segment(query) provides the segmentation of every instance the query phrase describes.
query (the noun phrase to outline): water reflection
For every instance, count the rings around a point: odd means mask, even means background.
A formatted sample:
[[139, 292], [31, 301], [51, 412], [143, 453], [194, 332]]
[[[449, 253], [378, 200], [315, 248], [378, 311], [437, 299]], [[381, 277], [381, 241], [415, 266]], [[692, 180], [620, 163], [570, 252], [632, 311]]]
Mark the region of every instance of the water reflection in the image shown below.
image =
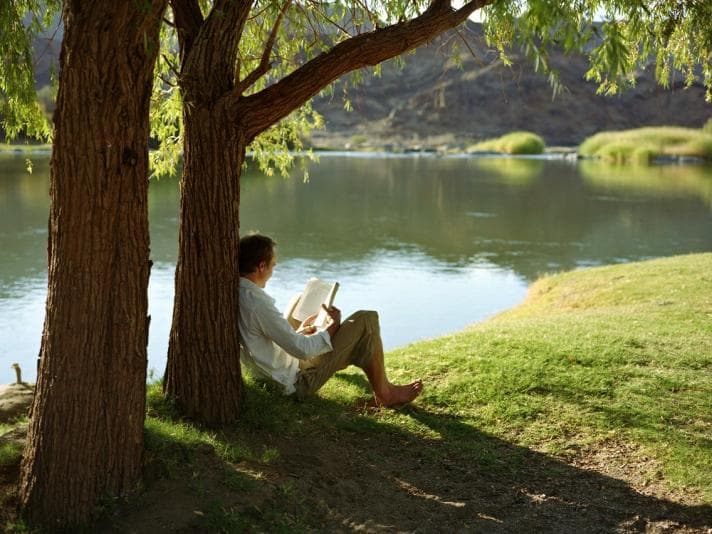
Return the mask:
[[676, 197], [698, 197], [712, 210], [712, 174], [710, 166], [698, 165], [661, 165], [652, 167], [633, 165], [626, 166], [620, 165], [611, 166], [597, 161], [583, 161], [580, 166], [581, 173], [585, 181], [593, 187], [605, 191], [620, 192], [665, 198]]
[[[286, 247], [287, 255], [352, 262], [375, 250], [397, 251], [412, 245], [433, 259], [455, 267], [479, 263], [493, 264], [531, 281], [543, 272], [618, 261], [710, 249], [710, 213], [699, 189], [691, 190], [686, 180], [678, 190], [672, 186], [663, 194], [650, 194], [648, 181], [635, 179], [630, 188], [611, 191], [582, 178], [575, 163], [542, 160], [401, 158], [360, 161], [324, 157], [319, 165], [310, 169], [311, 183], [305, 184], [298, 180], [267, 179], [248, 174], [243, 185], [242, 229], [256, 228], [276, 234]], [[712, 181], [711, 168], [703, 168], [702, 184]], [[651, 182], [657, 181], [658, 168], [652, 168]]]
[[[319, 165], [309, 165], [310, 182], [305, 183], [298, 169], [292, 178], [264, 177], [249, 168], [242, 181], [241, 230], [258, 229], [275, 237], [280, 244], [280, 265], [269, 287], [281, 305], [314, 273], [343, 283], [337, 302], [346, 313], [366, 306], [380, 310], [386, 346], [392, 347], [455, 330], [521, 301], [527, 284], [543, 272], [712, 249], [712, 168], [703, 166], [619, 167], [538, 159], [322, 156]], [[48, 160], [35, 161], [33, 175], [26, 174], [24, 158], [0, 158], [0, 384], [13, 378], [8, 364], [19, 359], [31, 379], [39, 346], [44, 309], [48, 194]], [[171, 314], [174, 266], [177, 248], [178, 186], [176, 178], [151, 182], [149, 202], [153, 267], [149, 298], [152, 317], [148, 365], [162, 373]]]

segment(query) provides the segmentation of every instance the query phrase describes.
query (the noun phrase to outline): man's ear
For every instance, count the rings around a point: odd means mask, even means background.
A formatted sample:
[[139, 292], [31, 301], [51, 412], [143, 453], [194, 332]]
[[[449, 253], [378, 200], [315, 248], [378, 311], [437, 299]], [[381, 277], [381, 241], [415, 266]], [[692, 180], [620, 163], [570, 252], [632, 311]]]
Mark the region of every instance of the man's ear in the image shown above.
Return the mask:
[[257, 267], [257, 271], [261, 273], [262, 272], [266, 270], [268, 264], [266, 264], [268, 263], [263, 261], [259, 263]]

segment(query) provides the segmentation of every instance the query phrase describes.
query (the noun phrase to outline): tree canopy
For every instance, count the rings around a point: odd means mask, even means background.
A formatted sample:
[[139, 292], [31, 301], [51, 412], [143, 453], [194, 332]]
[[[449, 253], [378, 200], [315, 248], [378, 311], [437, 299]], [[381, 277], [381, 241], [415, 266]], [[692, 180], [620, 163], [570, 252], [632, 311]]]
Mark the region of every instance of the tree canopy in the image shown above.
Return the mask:
[[[706, 86], [708, 100], [712, 102], [712, 4], [695, 0], [560, 0], [502, 1], [483, 0], [464, 4], [459, 8], [473, 12], [480, 9], [487, 40], [507, 63], [512, 47], [521, 47], [537, 69], [549, 77], [555, 91], [562, 89], [548, 61], [548, 51], [554, 46], [587, 54], [590, 62], [589, 79], [598, 83], [599, 93], [614, 94], [634, 84], [637, 69], [654, 68], [659, 82], [666, 87], [675, 76], [682, 76], [688, 85], [699, 81]], [[335, 52], [348, 41], [361, 46], [372, 32], [398, 24], [410, 23], [428, 10], [440, 5], [449, 8], [450, 2], [357, 0], [334, 2], [294, 0], [261, 0], [226, 2], [202, 0], [175, 1], [165, 16], [151, 112], [152, 135], [160, 140], [160, 149], [151, 156], [156, 174], [174, 173], [182, 147], [182, 103], [178, 80], [181, 72], [179, 33], [208, 19], [215, 19], [231, 4], [240, 16], [234, 21], [242, 26], [238, 41], [224, 44], [237, 48], [232, 91], [248, 97], [269, 89], [278, 94], [280, 79], [296, 75], [318, 56]], [[0, 6], [0, 105], [1, 125], [10, 139], [22, 133], [30, 137], [47, 139], [51, 131], [36, 98], [33, 76], [33, 46], [40, 55], [43, 49], [35, 41], [44, 32], [56, 30], [59, 1], [13, 0]], [[307, 104], [254, 139], [252, 149], [264, 168], [275, 166], [283, 170], [288, 163], [286, 148], [300, 148], [300, 132], [322, 125], [320, 117]], [[461, 31], [463, 42], [468, 37]]]

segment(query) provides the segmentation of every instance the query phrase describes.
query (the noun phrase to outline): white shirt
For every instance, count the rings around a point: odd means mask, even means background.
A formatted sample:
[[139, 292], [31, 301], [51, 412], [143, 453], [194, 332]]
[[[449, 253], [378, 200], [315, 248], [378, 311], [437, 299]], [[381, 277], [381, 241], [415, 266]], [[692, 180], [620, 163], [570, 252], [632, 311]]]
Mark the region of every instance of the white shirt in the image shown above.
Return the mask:
[[239, 328], [242, 340], [249, 354], [243, 354], [243, 362], [254, 372], [263, 377], [271, 379], [283, 385], [287, 395], [295, 392], [295, 382], [299, 368], [298, 359], [307, 359], [331, 351], [332, 347], [329, 333], [325, 330], [309, 336], [298, 335], [276, 307], [274, 299], [251, 280], [241, 277], [239, 287]]

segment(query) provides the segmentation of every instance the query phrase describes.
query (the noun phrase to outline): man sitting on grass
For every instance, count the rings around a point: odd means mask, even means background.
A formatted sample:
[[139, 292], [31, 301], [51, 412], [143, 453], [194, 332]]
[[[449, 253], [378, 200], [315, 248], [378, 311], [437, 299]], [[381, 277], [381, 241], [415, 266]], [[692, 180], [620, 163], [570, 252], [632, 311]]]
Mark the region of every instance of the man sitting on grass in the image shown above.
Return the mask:
[[336, 372], [352, 364], [362, 368], [373, 390], [376, 404], [386, 406], [408, 403], [421, 393], [423, 387], [421, 379], [406, 385], [394, 385], [387, 379], [384, 363], [384, 356], [377, 313], [373, 311], [358, 311], [341, 322], [341, 313], [335, 306], [328, 309], [328, 328], [319, 330], [312, 324], [316, 316], [309, 317], [295, 330], [275, 306], [274, 301], [263, 289], [272, 275], [277, 259], [274, 240], [266, 236], [254, 234], [241, 238], [239, 246], [240, 293], [239, 298], [240, 307], [239, 328], [243, 343], [248, 352], [242, 361], [256, 374], [280, 384], [287, 394], [294, 394], [301, 399], [315, 392]]

